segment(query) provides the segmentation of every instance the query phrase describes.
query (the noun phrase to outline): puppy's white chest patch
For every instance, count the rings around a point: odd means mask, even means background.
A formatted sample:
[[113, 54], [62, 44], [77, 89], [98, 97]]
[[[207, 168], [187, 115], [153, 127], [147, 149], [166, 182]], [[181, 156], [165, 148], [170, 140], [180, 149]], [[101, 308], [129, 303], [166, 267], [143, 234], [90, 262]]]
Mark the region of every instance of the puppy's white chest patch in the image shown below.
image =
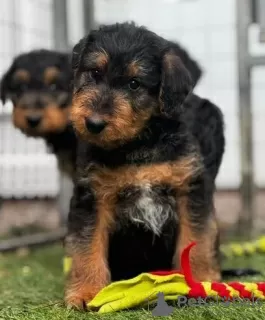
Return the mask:
[[149, 215], [147, 214], [154, 215], [159, 209], [159, 205], [155, 203], [154, 198], [155, 194], [153, 193], [150, 185], [146, 185], [146, 186], [141, 187], [141, 195], [138, 201], [137, 202], [137, 207], [142, 211], [144, 215]]
[[136, 201], [134, 208], [131, 208], [130, 213], [129, 211], [130, 218], [133, 222], [142, 224], [148, 229], [153, 231], [158, 236], [161, 232], [162, 228], [167, 220], [172, 216], [173, 212], [172, 207], [169, 202], [165, 201], [165, 199], [160, 198], [156, 191], [152, 189], [152, 185], [146, 184], [140, 187], [140, 192], [139, 197]]

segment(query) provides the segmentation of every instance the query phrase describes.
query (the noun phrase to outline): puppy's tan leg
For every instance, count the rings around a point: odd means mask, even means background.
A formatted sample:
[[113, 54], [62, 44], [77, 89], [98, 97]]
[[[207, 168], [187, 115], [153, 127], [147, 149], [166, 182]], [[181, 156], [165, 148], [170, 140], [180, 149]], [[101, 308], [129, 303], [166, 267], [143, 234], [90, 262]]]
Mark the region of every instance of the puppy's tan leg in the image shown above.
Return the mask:
[[193, 276], [196, 281], [220, 281], [220, 268], [218, 254], [218, 231], [216, 219], [213, 213], [207, 214], [205, 220], [198, 216], [198, 222], [194, 221], [194, 215], [190, 212], [188, 196], [184, 196], [179, 199], [178, 204], [180, 223], [180, 231], [176, 246], [176, 250], [173, 262], [174, 268], [179, 268], [180, 256], [184, 248], [188, 246], [191, 242], [195, 241], [197, 245], [191, 249], [190, 260]]
[[86, 234], [75, 236], [69, 236], [68, 243], [69, 241], [70, 255], [73, 261], [72, 267], [66, 287], [65, 297], [66, 305], [78, 308], [84, 308], [87, 302], [93, 299], [97, 293], [109, 283], [110, 279], [110, 273], [107, 260], [108, 258], [109, 232], [112, 224], [112, 208], [106, 204], [100, 203], [97, 206], [97, 217], [95, 226], [86, 226], [94, 229], [89, 231], [90, 235], [86, 238]]

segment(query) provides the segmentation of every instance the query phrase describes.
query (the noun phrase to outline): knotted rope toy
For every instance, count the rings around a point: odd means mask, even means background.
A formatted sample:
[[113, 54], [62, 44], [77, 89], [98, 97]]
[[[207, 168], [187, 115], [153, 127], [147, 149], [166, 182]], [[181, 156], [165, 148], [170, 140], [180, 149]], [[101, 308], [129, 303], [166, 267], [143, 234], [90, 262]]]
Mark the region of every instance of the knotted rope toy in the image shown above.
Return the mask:
[[[195, 243], [192, 243], [183, 250], [181, 257], [181, 271], [166, 271], [147, 273], [143, 273], [136, 277], [128, 280], [113, 282], [98, 293], [94, 299], [87, 304], [88, 309], [96, 311], [100, 313], [106, 313], [138, 307], [143, 307], [147, 305], [147, 301], [151, 303], [157, 300], [157, 293], [162, 292], [166, 301], [176, 300], [181, 296], [185, 296], [189, 298], [203, 298], [210, 297], [217, 300], [218, 298], [226, 299], [245, 298], [253, 301], [256, 299], [265, 300], [265, 282], [250, 283], [248, 282], [230, 282], [226, 283], [210, 282], [196, 282], [193, 278], [190, 266], [189, 254]], [[69, 272], [72, 262], [68, 260], [67, 264], [65, 272]]]

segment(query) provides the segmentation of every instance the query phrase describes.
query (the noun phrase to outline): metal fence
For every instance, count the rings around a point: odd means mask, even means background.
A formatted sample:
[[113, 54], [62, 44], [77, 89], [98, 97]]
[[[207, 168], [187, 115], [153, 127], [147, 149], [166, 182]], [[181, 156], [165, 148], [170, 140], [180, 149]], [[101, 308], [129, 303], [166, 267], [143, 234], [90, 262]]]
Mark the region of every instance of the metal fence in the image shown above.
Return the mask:
[[[2, 8], [0, 14], [0, 33], [3, 44], [0, 54], [0, 73], [2, 74], [15, 55], [23, 51], [39, 47], [54, 48], [61, 50], [68, 50], [86, 32], [93, 26], [102, 22], [109, 22], [114, 19], [121, 20], [126, 16], [126, 21], [138, 15], [140, 5], [148, 11], [147, 1], [134, 0], [139, 4], [134, 6], [130, 1], [115, 0], [1, 0]], [[9, 198], [36, 197], [55, 197], [60, 194], [59, 203], [65, 218], [68, 208], [68, 200], [71, 189], [64, 177], [60, 177], [57, 170], [55, 157], [47, 152], [47, 148], [42, 140], [26, 138], [13, 127], [10, 120], [12, 106], [6, 105], [3, 109], [0, 105], [0, 197]], [[259, 40], [264, 42], [265, 16], [265, 7], [264, 0], [235, 0], [235, 44], [237, 55], [238, 84], [239, 102], [239, 116], [238, 120], [240, 129], [239, 140], [239, 164], [241, 161], [241, 172], [238, 180], [241, 192], [240, 225], [242, 230], [250, 235], [256, 213], [255, 198], [253, 135], [251, 100], [251, 71], [254, 66], [265, 65], [265, 57], [261, 55], [254, 57], [249, 53], [249, 28], [254, 19], [260, 28]], [[178, 32], [176, 28], [171, 28], [170, 34], [175, 36], [183, 34], [192, 35], [193, 29], [186, 27], [185, 31]], [[172, 3], [177, 1], [171, 0], [155, 0], [152, 5], [157, 7], [163, 3]], [[130, 12], [121, 17], [119, 10], [124, 5]], [[139, 16], [139, 20], [150, 22], [143, 10]], [[203, 59], [205, 53], [202, 48], [202, 52], [197, 51], [199, 59]], [[225, 167], [230, 177], [229, 165], [228, 160]], [[114, 6], [110, 16], [109, 11], [112, 5]], [[191, 1], [195, 4], [198, 6], [199, 1]], [[168, 30], [162, 28], [162, 30], [165, 34]], [[158, 30], [161, 26], [153, 26]], [[199, 49], [194, 45], [194, 51]], [[185, 1], [178, 0], [179, 4]], [[181, 37], [185, 43], [185, 37]], [[188, 15], [191, 13], [186, 10]]]
[[[13, 127], [11, 120], [12, 105], [9, 103], [4, 106], [0, 103], [0, 196], [3, 198], [12, 198], [55, 197], [59, 191], [59, 178], [55, 156], [49, 154], [46, 146], [42, 139], [27, 138], [21, 133]], [[2, 75], [11, 63], [14, 57], [19, 53], [33, 49], [45, 47], [50, 48], [54, 48], [54, 36], [52, 23], [53, 15], [53, 0], [2, 0], [0, 14], [0, 37], [1, 41], [0, 60], [0, 75]]]
[[[69, 208], [69, 202], [72, 192], [72, 182], [66, 177], [58, 173], [56, 157], [49, 152], [44, 140], [25, 137], [19, 130], [15, 129], [11, 121], [12, 111], [11, 102], [0, 106], [0, 199], [23, 199], [48, 198], [58, 199], [57, 208], [61, 217], [61, 227], [55, 231], [29, 235], [0, 242], [0, 251], [11, 250], [21, 246], [36, 245], [52, 242], [62, 238], [66, 232], [64, 226]], [[0, 14], [0, 34], [3, 41], [3, 50], [0, 54], [0, 77], [4, 73], [16, 55], [33, 49], [46, 48], [51, 48], [63, 51], [70, 50], [72, 44], [82, 36], [89, 24], [82, 21], [84, 8], [89, 9], [93, 1], [73, 0], [1, 0], [2, 8]], [[68, 26], [72, 12], [71, 8], [77, 10], [76, 15], [80, 17], [75, 24], [75, 33], [68, 32]], [[20, 211], [15, 203], [10, 215]]]
[[241, 141], [241, 196], [242, 208], [239, 221], [239, 229], [250, 238], [252, 233], [254, 220], [256, 216], [255, 195], [255, 191], [253, 151], [253, 110], [251, 102], [252, 83], [251, 72], [254, 67], [265, 65], [265, 55], [253, 56], [249, 51], [249, 27], [255, 16], [256, 18], [256, 23], [260, 26], [259, 39], [260, 42], [265, 42], [264, 34], [265, 22], [265, 2], [262, 0], [237, 0], [237, 36], [239, 84], [239, 109]]

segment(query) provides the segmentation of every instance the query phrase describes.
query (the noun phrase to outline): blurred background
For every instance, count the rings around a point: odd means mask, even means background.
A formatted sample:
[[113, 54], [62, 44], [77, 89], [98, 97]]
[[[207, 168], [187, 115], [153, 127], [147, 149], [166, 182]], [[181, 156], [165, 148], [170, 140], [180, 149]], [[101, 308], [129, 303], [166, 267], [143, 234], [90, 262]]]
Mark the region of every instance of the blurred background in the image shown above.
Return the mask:
[[[265, 82], [265, 0], [93, 0], [1, 0], [0, 23], [0, 77], [7, 70], [14, 56], [29, 50], [41, 48], [56, 49], [70, 52], [73, 45], [87, 32], [100, 24], [133, 20], [167, 38], [179, 42], [203, 68], [204, 74], [195, 90], [200, 95], [211, 100], [221, 108], [224, 114], [226, 126], [226, 149], [222, 166], [217, 180], [216, 209], [218, 217], [224, 230], [234, 232], [238, 230], [247, 236], [263, 232], [265, 228], [265, 167], [265, 96], [264, 92]], [[64, 224], [71, 186], [65, 177], [59, 176], [55, 157], [49, 153], [42, 139], [27, 138], [14, 128], [11, 122], [12, 105], [8, 104], [0, 107], [0, 238], [9, 235], [19, 235], [38, 230], [55, 230]]]

